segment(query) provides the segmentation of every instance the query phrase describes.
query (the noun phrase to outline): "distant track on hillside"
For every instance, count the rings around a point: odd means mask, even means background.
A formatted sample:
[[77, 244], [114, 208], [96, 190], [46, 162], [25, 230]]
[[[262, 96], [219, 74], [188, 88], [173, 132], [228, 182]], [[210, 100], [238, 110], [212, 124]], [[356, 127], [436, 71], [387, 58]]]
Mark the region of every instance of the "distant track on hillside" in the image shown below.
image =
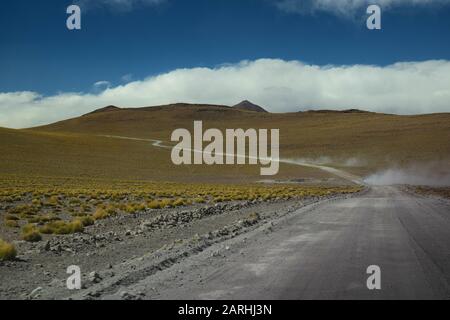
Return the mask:
[[[282, 163], [318, 169], [326, 172], [356, 184], [364, 185], [365, 184], [362, 178], [358, 176], [336, 168], [306, 162], [292, 159], [279, 159], [278, 162]], [[166, 149], [171, 149], [175, 146], [164, 145], [164, 141], [155, 139], [150, 139], [129, 137], [112, 135], [99, 135], [102, 137], [118, 139], [137, 141], [151, 142], [153, 147], [161, 148]], [[203, 153], [204, 151], [193, 149], [187, 149], [190, 151], [198, 153]], [[243, 157], [247, 159], [254, 158], [246, 155], [235, 155], [238, 157]], [[218, 155], [227, 156], [228, 154], [224, 153], [220, 154]], [[263, 158], [263, 160], [273, 160], [270, 158]]]

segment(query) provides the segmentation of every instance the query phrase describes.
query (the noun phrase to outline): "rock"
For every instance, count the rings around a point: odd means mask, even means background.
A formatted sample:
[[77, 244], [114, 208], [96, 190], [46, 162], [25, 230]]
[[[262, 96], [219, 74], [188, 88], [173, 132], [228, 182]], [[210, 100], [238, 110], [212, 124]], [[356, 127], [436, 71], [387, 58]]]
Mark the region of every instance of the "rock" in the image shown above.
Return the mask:
[[96, 298], [96, 297], [100, 297], [101, 293], [100, 295], [100, 292], [96, 291], [92, 291], [88, 293], [88, 296]]
[[207, 240], [208, 238], [210, 240], [214, 238], [213, 234], [211, 232], [207, 232], [209, 233], [205, 236]]
[[132, 235], [132, 231], [130, 230], [128, 230], [125, 232], [125, 236], [131, 236]]
[[115, 273], [112, 271], [105, 271], [103, 274], [104, 277], [108, 277], [111, 278], [115, 276]]
[[50, 286], [55, 287], [63, 287], [64, 283], [64, 281], [56, 278], [54, 278], [49, 284]]
[[215, 251], [211, 253], [211, 257], [216, 257], [220, 256], [220, 252], [219, 251]]
[[119, 293], [120, 298], [123, 300], [141, 300], [144, 294], [142, 293], [133, 294], [126, 291], [123, 291]]
[[59, 253], [63, 250], [62, 249], [61, 245], [58, 244], [50, 248], [50, 252], [51, 251], [55, 253]]
[[90, 273], [88, 277], [88, 280], [93, 283], [97, 283], [101, 282], [102, 278], [98, 272], [94, 271]]
[[27, 256], [23, 255], [20, 255], [16, 256], [16, 259], [23, 262], [28, 262], [29, 260]]
[[42, 292], [43, 288], [42, 287], [38, 287], [32, 291], [29, 295], [29, 296], [31, 299], [35, 299], [39, 297]]
[[50, 241], [46, 241], [46, 243], [44, 245], [44, 249], [45, 251], [49, 251], [50, 249]]

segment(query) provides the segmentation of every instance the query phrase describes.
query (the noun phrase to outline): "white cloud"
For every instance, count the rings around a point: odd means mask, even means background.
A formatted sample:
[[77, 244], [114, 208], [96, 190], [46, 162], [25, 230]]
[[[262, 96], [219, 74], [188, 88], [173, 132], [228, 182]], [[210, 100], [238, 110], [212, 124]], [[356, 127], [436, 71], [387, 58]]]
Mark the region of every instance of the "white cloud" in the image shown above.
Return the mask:
[[406, 114], [444, 112], [450, 112], [450, 60], [436, 60], [399, 63], [383, 67], [367, 65], [320, 66], [316, 65], [308, 65], [298, 61], [287, 61], [275, 59], [263, 59], [254, 61], [246, 61], [236, 64], [229, 64], [214, 68], [180, 69], [145, 79], [106, 89], [98, 93], [65, 93], [45, 98], [34, 92], [20, 92], [0, 93], [0, 126], [18, 128], [48, 123], [80, 115], [107, 105], [116, 105], [125, 107], [148, 106], [178, 102], [223, 104], [231, 105], [245, 99], [261, 105], [273, 112], [299, 111], [312, 108], [317, 109], [339, 109], [358, 108], [373, 111]]
[[127, 83], [132, 81], [133, 79], [133, 74], [126, 74], [122, 76], [121, 79], [122, 81]]
[[94, 82], [94, 87], [110, 87], [111, 85], [112, 84], [108, 81], [99, 81], [95, 83]]
[[279, 9], [288, 12], [306, 14], [311, 14], [317, 12], [326, 12], [341, 16], [354, 16], [357, 12], [361, 12], [360, 16], [366, 13], [364, 9], [368, 7], [371, 4], [378, 4], [384, 9], [389, 9], [394, 7], [407, 6], [437, 6], [450, 4], [450, 0], [272, 0]]
[[111, 87], [112, 86], [111, 82], [102, 80], [104, 81], [99, 81], [93, 84], [92, 89], [93, 89], [92, 92], [97, 94], [100, 93], [105, 90]]

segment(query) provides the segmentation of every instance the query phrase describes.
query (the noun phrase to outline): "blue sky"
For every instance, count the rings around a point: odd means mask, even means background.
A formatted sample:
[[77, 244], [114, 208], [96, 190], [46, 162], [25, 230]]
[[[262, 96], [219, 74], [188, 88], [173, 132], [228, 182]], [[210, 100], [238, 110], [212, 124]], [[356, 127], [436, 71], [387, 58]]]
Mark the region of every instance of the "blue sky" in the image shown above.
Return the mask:
[[[261, 59], [271, 59], [273, 64], [256, 64], [269, 70], [279, 60], [285, 63], [294, 62], [324, 69], [322, 74], [326, 74], [328, 65], [340, 66], [345, 69], [356, 65], [388, 67], [398, 62], [444, 61], [446, 67], [450, 57], [450, 0], [378, 0], [383, 6], [381, 31], [369, 31], [365, 26], [366, 0], [230, 0], [47, 0], [40, 1], [20, 0], [6, 0], [1, 3], [0, 22], [0, 126], [19, 126], [46, 122], [78, 114], [105, 102], [125, 105], [161, 103], [185, 100], [192, 103], [208, 98], [210, 103], [226, 103], [249, 97], [262, 104], [271, 104], [285, 90], [294, 90], [277, 83], [261, 86], [261, 91], [274, 87], [280, 89], [269, 99], [263, 94], [228, 91], [228, 98], [195, 94], [188, 95], [176, 93], [156, 99], [128, 100], [114, 92], [107, 91], [109, 98], [88, 101], [96, 105], [88, 108], [86, 97], [105, 95], [105, 89], [122, 88], [130, 83], [142, 84], [151, 76], [172, 75], [174, 70], [202, 68], [213, 70], [229, 65], [237, 66], [244, 60], [255, 63]], [[30, 119], [47, 108], [28, 111], [27, 116], [11, 114], [12, 105], [25, 107], [41, 103], [44, 98], [60, 97], [69, 93], [79, 93], [72, 100], [84, 99], [77, 113], [60, 112], [55, 119], [38, 117], [38, 120], [19, 121], [20, 117]], [[290, 111], [296, 108], [342, 106], [349, 104], [333, 92], [326, 95], [333, 98], [326, 101], [320, 98], [296, 102], [293, 98], [274, 107], [274, 111]], [[66, 27], [66, 7], [74, 2], [80, 4], [82, 11], [82, 31], [69, 31]], [[444, 111], [448, 91], [433, 92], [440, 97], [439, 108], [431, 111]], [[387, 102], [380, 103], [380, 99], [364, 107], [375, 110], [387, 110]], [[426, 112], [427, 105], [418, 105], [416, 109], [398, 111], [403, 113]], [[388, 69], [374, 69], [389, 75]], [[363, 92], [372, 92], [380, 90], [370, 88]], [[239, 73], [240, 80], [249, 74]], [[360, 103], [355, 94], [354, 105]], [[396, 67], [396, 73], [405, 69]], [[428, 81], [421, 78], [416, 81]], [[433, 70], [438, 70], [434, 63]]]
[[402, 7], [389, 10], [383, 14], [383, 29], [379, 31], [370, 31], [365, 28], [365, 7], [360, 10], [359, 17], [353, 18], [344, 17], [328, 12], [316, 12], [310, 15], [280, 10], [269, 0], [170, 0], [154, 5], [139, 4], [132, 8], [116, 5], [89, 5], [82, 17], [82, 30], [74, 32], [65, 29], [66, 7], [74, 1], [49, 0], [41, 1], [16, 0], [2, 2], [0, 14], [0, 92], [29, 90], [49, 95], [61, 91], [88, 91], [96, 81], [108, 81], [116, 85], [123, 82], [122, 77], [137, 79], [179, 68], [186, 68], [204, 66], [212, 67], [222, 64], [262, 58], [277, 58], [287, 60], [296, 60], [316, 64], [368, 64], [385, 65], [400, 61], [421, 61], [431, 59], [450, 59], [450, 5], [436, 10], [430, 8]]

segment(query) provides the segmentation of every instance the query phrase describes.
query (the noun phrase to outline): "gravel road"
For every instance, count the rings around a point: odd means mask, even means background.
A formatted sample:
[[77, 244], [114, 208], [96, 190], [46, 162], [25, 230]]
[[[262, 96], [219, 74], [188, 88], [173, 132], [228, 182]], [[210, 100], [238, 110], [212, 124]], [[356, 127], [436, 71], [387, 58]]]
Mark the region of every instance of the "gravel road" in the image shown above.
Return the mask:
[[[325, 201], [301, 208], [290, 214], [270, 222], [250, 232], [209, 247], [205, 250], [189, 257], [164, 270], [124, 286], [115, 292], [101, 297], [111, 299], [130, 296], [146, 299], [450, 299], [450, 206], [447, 200], [423, 197], [404, 192], [395, 187], [372, 187], [366, 193], [353, 197]], [[378, 265], [381, 271], [381, 290], [368, 290], [366, 283], [369, 276], [366, 272], [369, 265]]]

